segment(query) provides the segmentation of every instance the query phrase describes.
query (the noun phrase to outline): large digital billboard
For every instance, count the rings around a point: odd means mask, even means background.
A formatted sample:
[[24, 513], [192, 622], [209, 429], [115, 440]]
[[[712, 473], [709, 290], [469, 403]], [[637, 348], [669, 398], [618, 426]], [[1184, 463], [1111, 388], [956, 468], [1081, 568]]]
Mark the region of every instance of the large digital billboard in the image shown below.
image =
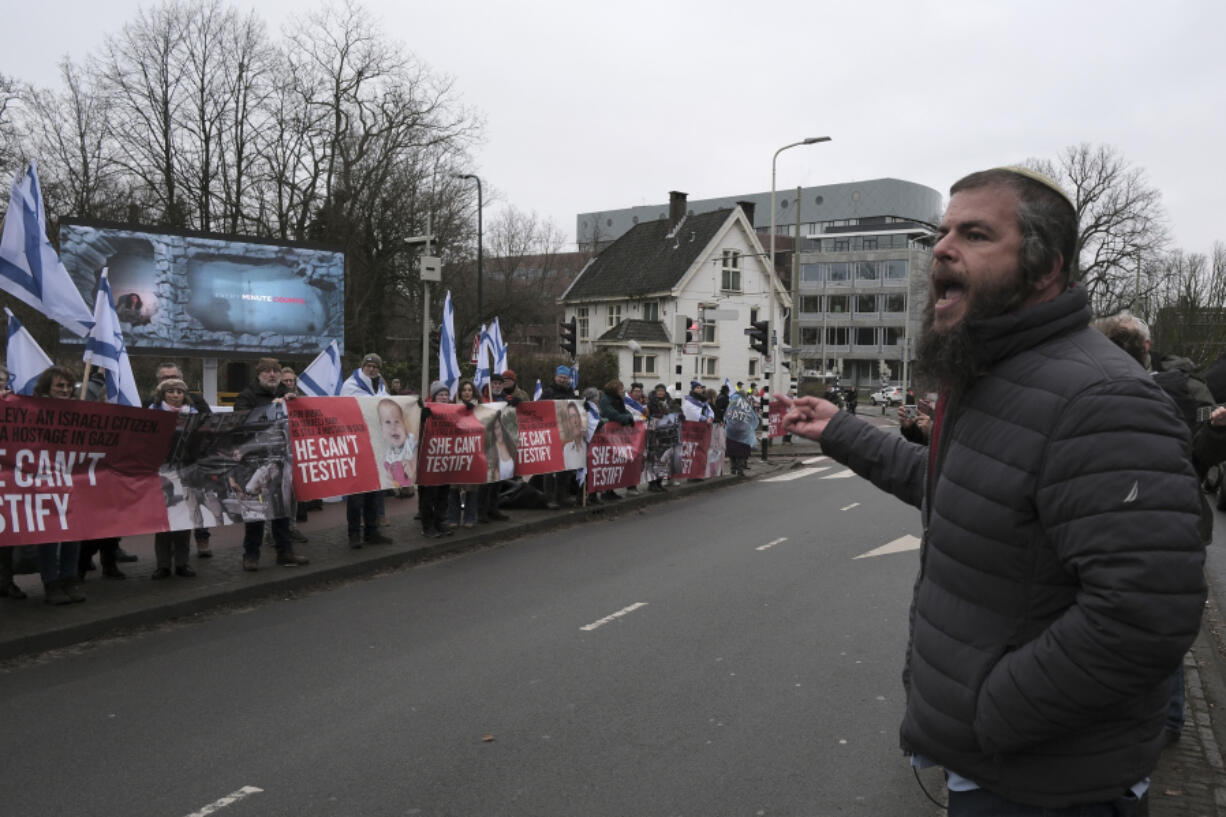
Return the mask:
[[[63, 263], [92, 309], [101, 269], [106, 268], [130, 353], [204, 352], [209, 356], [244, 355], [313, 356], [333, 338], [344, 347], [344, 256], [340, 251], [297, 243], [279, 242], [63, 219], [60, 224], [60, 252]], [[62, 332], [63, 343], [81, 343], [82, 339]]]

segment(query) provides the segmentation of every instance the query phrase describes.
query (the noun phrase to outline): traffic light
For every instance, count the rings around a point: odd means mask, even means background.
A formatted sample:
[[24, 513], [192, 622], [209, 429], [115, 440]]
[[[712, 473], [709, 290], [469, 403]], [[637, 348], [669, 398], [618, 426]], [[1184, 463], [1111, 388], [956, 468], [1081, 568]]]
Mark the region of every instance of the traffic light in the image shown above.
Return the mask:
[[430, 346], [432, 356], [437, 357], [440, 351], [441, 337], [441, 329], [436, 328], [430, 331]]
[[750, 329], [746, 330], [746, 334], [750, 336], [750, 349], [762, 355], [770, 355], [769, 342], [770, 336], [769, 325], [769, 321], [764, 321], [753, 322]]
[[686, 335], [686, 343], [694, 342], [697, 338], [700, 328], [697, 320], [692, 320], [687, 324]]
[[560, 323], [560, 345], [563, 351], [567, 353], [572, 359], [577, 355], [577, 318], [572, 317], [569, 322], [564, 321]]

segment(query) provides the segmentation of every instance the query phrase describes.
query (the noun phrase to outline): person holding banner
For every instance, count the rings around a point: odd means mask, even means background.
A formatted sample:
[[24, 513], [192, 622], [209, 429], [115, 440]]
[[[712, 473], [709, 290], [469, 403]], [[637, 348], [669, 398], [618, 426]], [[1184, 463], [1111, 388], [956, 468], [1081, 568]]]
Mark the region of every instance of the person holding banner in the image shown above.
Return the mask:
[[[474, 527], [480, 516], [480, 512], [485, 486], [462, 485], [458, 486], [452, 485], [448, 493], [447, 510], [447, 522], [453, 528], [458, 526]], [[456, 401], [472, 409], [478, 404], [476, 388], [472, 380], [460, 379], [457, 388]]]
[[[453, 531], [447, 522], [447, 501], [451, 489], [450, 485], [422, 485], [418, 487], [419, 511], [423, 535], [428, 538], [452, 535]], [[431, 414], [429, 403], [448, 404], [452, 402], [449, 385], [441, 381], [432, 381], [427, 402], [421, 407], [421, 418], [423, 443], [419, 448], [422, 457], [427, 449], [424, 430]], [[424, 467], [419, 460], [418, 470], [420, 475]]]
[[[172, 379], [186, 382], [179, 365], [173, 362], [162, 362], [155, 371], [159, 387], [162, 382]], [[210, 543], [211, 535], [209, 529], [204, 527], [197, 527], [194, 531], [198, 557], [203, 559], [212, 558]], [[186, 397], [186, 401], [198, 414], [211, 414], [212, 408], [202, 395], [188, 391]], [[155, 393], [148, 408], [158, 408], [158, 393], [155, 387]], [[200, 518], [198, 507], [194, 512], [194, 516]], [[125, 561], [121, 547], [120, 561]], [[215, 505], [220, 506], [214, 495], [213, 500]], [[215, 511], [215, 516], [220, 517], [220, 511]], [[192, 491], [193, 498], [197, 495]], [[131, 560], [136, 561], [134, 556]]]
[[[196, 573], [189, 565], [191, 530], [174, 530], [158, 532], [154, 537], [155, 554], [157, 566], [151, 578], [156, 580], [168, 578], [172, 575], [172, 559], [174, 564], [173, 573], [181, 577], [196, 577]], [[195, 409], [186, 404], [187, 386], [184, 381], [174, 378], [162, 380], [158, 385], [155, 401], [157, 409], [181, 413], [195, 413]]]
[[[585, 466], [586, 442], [581, 432], [577, 438], [569, 428], [564, 428], [563, 432], [572, 434], [572, 440], [564, 448], [565, 464], [569, 470], [543, 475], [543, 485], [547, 509], [554, 510], [567, 503], [570, 485], [574, 482], [574, 471]], [[539, 400], [574, 400], [579, 397], [572, 386], [570, 368], [560, 364], [555, 370], [553, 382], [542, 390]], [[577, 407], [571, 406], [577, 412]]]
[[[599, 402], [602, 423], [607, 422], [614, 422], [621, 425], [634, 425], [634, 416], [626, 409], [624, 384], [619, 380], [610, 380], [605, 386]], [[607, 501], [614, 501], [622, 499], [614, 490], [608, 490], [602, 493], [602, 498]]]
[[[0, 547], [0, 598], [10, 598], [16, 600], [26, 599], [26, 594], [14, 583], [14, 565], [13, 561], [14, 547]], [[6, 399], [14, 393], [10, 387], [10, 374], [6, 366], [0, 363], [0, 400]]]
[[695, 380], [690, 382], [690, 392], [682, 403], [682, 411], [685, 420], [693, 422], [714, 422], [714, 410], [707, 400], [705, 388], [701, 382]]
[[527, 401], [529, 397], [526, 392], [516, 386], [517, 375], [513, 370], [508, 369], [501, 372], [502, 388], [501, 392], [495, 394], [494, 399], [507, 402], [509, 406], [513, 407], [520, 402]]
[[[346, 498], [348, 541], [351, 548], [359, 548], [366, 544], [390, 544], [392, 540], [378, 531], [380, 517], [384, 516], [383, 496], [382, 491], [372, 491], [359, 494], [349, 494]], [[363, 357], [361, 366], [342, 384], [340, 396], [386, 396], [387, 392], [383, 381], [380, 376], [382, 361], [378, 354], [368, 353]]]
[[[256, 365], [256, 380], [237, 396], [234, 403], [234, 411], [239, 412], [275, 404], [280, 405], [294, 396], [281, 384], [281, 367], [279, 362], [272, 358], [261, 358]], [[271, 520], [270, 524], [275, 549], [277, 553], [276, 564], [280, 566], [292, 567], [309, 564], [309, 559], [295, 554], [289, 530], [289, 516], [283, 516]], [[260, 549], [264, 534], [265, 521], [246, 522], [243, 542], [244, 554], [242, 561], [243, 570], [253, 572], [259, 569]]]
[[[65, 605], [75, 602], [85, 602], [85, 597], [76, 588], [79, 578], [79, 560], [80, 545], [79, 541], [37, 544], [39, 570], [44, 588], [44, 603], [55, 605]], [[75, 375], [65, 368], [53, 365], [43, 372], [35, 386], [33, 396], [57, 399], [72, 399]]]

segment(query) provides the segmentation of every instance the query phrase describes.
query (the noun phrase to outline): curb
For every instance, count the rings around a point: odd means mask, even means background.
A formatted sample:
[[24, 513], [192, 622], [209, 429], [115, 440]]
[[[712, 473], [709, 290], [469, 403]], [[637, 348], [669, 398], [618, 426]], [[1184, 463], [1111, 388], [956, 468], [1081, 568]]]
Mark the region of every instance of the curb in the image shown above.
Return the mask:
[[[505, 523], [494, 528], [472, 529], [457, 528], [456, 534], [441, 540], [410, 540], [408, 547], [376, 555], [366, 555], [351, 561], [300, 568], [263, 567], [258, 573], [277, 577], [242, 581], [232, 576], [217, 588], [203, 589], [194, 596], [154, 602], [138, 609], [107, 611], [105, 601], [97, 603], [100, 617], [23, 635], [5, 633], [9, 627], [0, 613], [0, 662], [118, 635], [124, 632], [216, 610], [223, 606], [257, 602], [281, 595], [308, 590], [334, 581], [353, 579], [446, 556], [505, 544], [510, 540], [589, 522], [609, 520], [664, 503], [746, 482], [792, 467], [789, 457], [782, 461], [765, 463], [760, 472], [747, 478], [725, 475], [677, 486], [662, 494], [641, 492], [601, 506], [569, 507], [537, 519]], [[344, 527], [324, 528], [313, 534], [324, 548], [345, 548], [347, 532]]]

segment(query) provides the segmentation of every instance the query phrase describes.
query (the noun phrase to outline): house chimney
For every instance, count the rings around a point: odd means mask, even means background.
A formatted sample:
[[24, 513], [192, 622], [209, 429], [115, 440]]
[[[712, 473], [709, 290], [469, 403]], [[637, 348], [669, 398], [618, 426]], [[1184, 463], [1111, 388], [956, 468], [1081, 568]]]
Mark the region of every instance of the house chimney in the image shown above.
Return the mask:
[[671, 233], [686, 215], [687, 198], [688, 194], [684, 192], [674, 191], [670, 191], [669, 196], [669, 229]]
[[739, 201], [735, 203], [742, 209], [752, 231], [755, 229], [754, 219], [756, 206], [754, 202], [750, 201]]

